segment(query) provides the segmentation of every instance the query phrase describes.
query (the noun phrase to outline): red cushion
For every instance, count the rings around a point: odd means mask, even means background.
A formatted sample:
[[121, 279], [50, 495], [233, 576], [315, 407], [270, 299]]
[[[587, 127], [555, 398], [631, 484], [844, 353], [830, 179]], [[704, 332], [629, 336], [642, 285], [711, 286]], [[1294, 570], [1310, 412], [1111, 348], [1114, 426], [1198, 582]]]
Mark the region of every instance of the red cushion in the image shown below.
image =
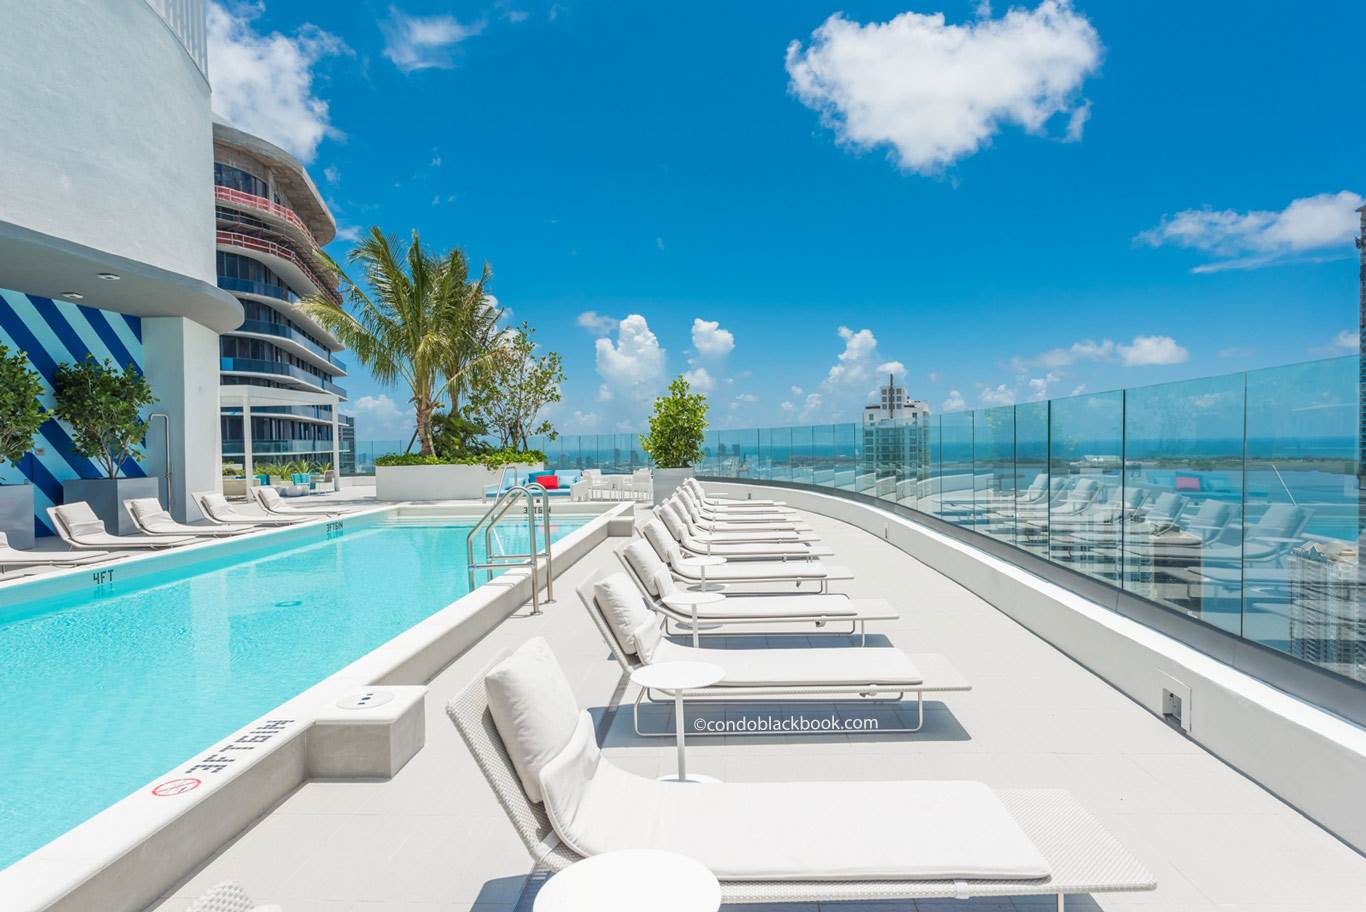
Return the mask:
[[1178, 476], [1176, 479], [1176, 490], [1181, 491], [1197, 491], [1201, 490], [1200, 478], [1193, 476]]
[[535, 477], [534, 481], [548, 490], [558, 489], [559, 485], [559, 480], [557, 475], [553, 474], [548, 474]]

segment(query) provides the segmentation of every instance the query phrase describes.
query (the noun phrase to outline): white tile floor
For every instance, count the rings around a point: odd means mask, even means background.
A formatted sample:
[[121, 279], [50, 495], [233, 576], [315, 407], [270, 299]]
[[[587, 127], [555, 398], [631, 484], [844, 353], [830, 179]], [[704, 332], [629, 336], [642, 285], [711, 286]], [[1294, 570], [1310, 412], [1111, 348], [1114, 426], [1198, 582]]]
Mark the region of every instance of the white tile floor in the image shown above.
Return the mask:
[[[789, 738], [735, 737], [693, 738], [689, 748], [690, 768], [734, 781], [785, 779], [975, 778], [1000, 787], [1068, 788], [1144, 861], [1160, 883], [1155, 893], [1070, 898], [1068, 910], [1163, 910], [1169, 912], [1362, 912], [1366, 907], [1365, 859], [972, 594], [868, 534], [820, 516], [810, 521], [857, 577], [846, 591], [889, 598], [904, 617], [877, 630], [903, 649], [944, 652], [974, 683], [974, 691], [931, 702], [924, 730], [916, 735]], [[615, 567], [610, 542], [567, 571], [557, 585], [560, 601], [539, 618], [511, 618], [430, 683], [426, 747], [389, 782], [322, 782], [306, 784], [155, 909], [178, 912], [209, 884], [236, 879], [260, 902], [279, 902], [286, 912], [512, 911], [521, 894], [531, 860], [444, 713], [444, 706], [496, 652], [539, 633], [547, 636], [572, 679], [580, 704], [603, 711], [619, 688], [619, 671], [573, 593], [574, 584], [598, 567]], [[614, 762], [647, 776], [673, 771], [672, 742], [637, 739], [623, 710], [607, 722], [604, 745]], [[1023, 899], [826, 905], [822, 912], [1053, 910], [1052, 897]], [[789, 905], [786, 912], [816, 912], [816, 906]]]

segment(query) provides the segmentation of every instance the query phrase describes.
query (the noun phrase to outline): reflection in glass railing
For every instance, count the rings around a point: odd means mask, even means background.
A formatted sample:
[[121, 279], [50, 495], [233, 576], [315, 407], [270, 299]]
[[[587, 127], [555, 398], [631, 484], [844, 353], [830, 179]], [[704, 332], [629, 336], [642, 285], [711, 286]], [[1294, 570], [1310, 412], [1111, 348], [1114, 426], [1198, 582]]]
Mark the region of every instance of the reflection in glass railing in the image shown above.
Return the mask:
[[[1360, 416], [1359, 360], [1347, 357], [1223, 376], [901, 421], [716, 430], [707, 433], [699, 476], [793, 482], [857, 493], [934, 516], [1009, 544], [1227, 631], [1347, 677], [1366, 683], [1366, 612], [1358, 579]], [[568, 435], [533, 441], [555, 467], [624, 472], [649, 464], [634, 435]]]

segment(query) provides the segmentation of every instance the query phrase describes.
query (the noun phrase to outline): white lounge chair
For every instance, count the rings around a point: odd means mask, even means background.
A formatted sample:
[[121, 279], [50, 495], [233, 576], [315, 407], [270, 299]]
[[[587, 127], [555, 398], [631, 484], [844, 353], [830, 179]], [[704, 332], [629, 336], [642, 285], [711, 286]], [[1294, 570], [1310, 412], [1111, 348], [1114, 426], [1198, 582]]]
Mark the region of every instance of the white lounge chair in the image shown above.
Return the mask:
[[[852, 597], [842, 593], [756, 594], [695, 593], [681, 590], [667, 567], [648, 542], [638, 539], [615, 551], [615, 555], [637, 586], [664, 620], [664, 632], [670, 635], [668, 621], [685, 626], [692, 636], [694, 645], [699, 645], [700, 627], [734, 624], [812, 624], [823, 629], [831, 622], [850, 623], [849, 635], [859, 635], [861, 643], [866, 643], [866, 623], [871, 620], [895, 620], [900, 616], [885, 599]], [[809, 631], [800, 629], [791, 632], [806, 635]]]
[[690, 501], [696, 509], [701, 518], [732, 523], [774, 523], [797, 522], [796, 512], [783, 508], [748, 509], [728, 508], [717, 508], [706, 505], [689, 489], [682, 487], [676, 493], [686, 501]]
[[297, 506], [285, 504], [283, 497], [272, 486], [258, 486], [250, 489], [259, 506], [269, 514], [288, 517], [297, 516], [320, 517], [327, 516], [332, 518], [352, 511], [347, 508], [326, 507], [319, 505], [305, 505]]
[[251, 514], [241, 512], [219, 492], [198, 492], [191, 495], [204, 517], [213, 523], [229, 526], [278, 527], [316, 520], [317, 517], [301, 515], [297, 516], [286, 516], [266, 514]]
[[784, 502], [764, 499], [750, 499], [726, 498], [708, 494], [702, 484], [694, 478], [684, 479], [683, 487], [695, 496], [701, 506], [719, 510], [757, 510], [763, 512], [782, 512], [790, 510]]
[[177, 522], [161, 504], [157, 498], [137, 498], [124, 501], [123, 506], [138, 529], [147, 534], [170, 535], [186, 535], [215, 538], [230, 537], [259, 530], [258, 526], [246, 525], [232, 527], [226, 526], [193, 526]]
[[16, 549], [10, 546], [6, 534], [0, 531], [0, 571], [17, 568], [41, 568], [46, 567], [59, 568], [77, 566], [109, 560], [116, 556], [104, 551], [94, 551], [88, 550], [77, 553], [63, 552], [48, 552]]
[[258, 906], [238, 884], [230, 881], [218, 884], [199, 896], [188, 908], [186, 912], [282, 912], [282, 907], [272, 904]]
[[714, 519], [704, 515], [690, 495], [680, 491], [675, 493], [675, 502], [681, 507], [696, 526], [706, 531], [783, 531], [806, 532], [811, 531], [810, 527], [794, 516], [772, 519], [750, 517], [741, 521], [733, 521], [726, 519]]
[[814, 532], [783, 529], [743, 528], [738, 529], [730, 528], [708, 531], [694, 522], [682, 504], [676, 498], [669, 498], [658, 509], [676, 517], [679, 522], [693, 534], [701, 538], [708, 538], [716, 542], [742, 543], [749, 542], [768, 543], [819, 542], [819, 538]]
[[[599, 570], [575, 590], [626, 675], [645, 665], [677, 661], [710, 663], [725, 669], [725, 677], [715, 685], [686, 692], [685, 701], [712, 703], [739, 700], [829, 701], [836, 699], [899, 705], [908, 694], [915, 694], [917, 718], [913, 726], [878, 727], [877, 733], [918, 732], [924, 724], [924, 694], [971, 690], [971, 686], [943, 655], [928, 653], [911, 655], [891, 646], [859, 646], [796, 648], [718, 649], [682, 645], [663, 638], [660, 621], [625, 573]], [[640, 728], [639, 707], [642, 701], [657, 702], [654, 693], [642, 688], [633, 705], [633, 721], [637, 735], [669, 736], [673, 731], [647, 732]], [[770, 734], [774, 732], [709, 732], [713, 734]], [[673, 703], [672, 694], [662, 702]]]
[[656, 508], [653, 512], [684, 552], [697, 555], [722, 556], [734, 560], [778, 560], [811, 559], [818, 557], [833, 556], [834, 552], [826, 545], [807, 542], [787, 542], [783, 543], [727, 540], [726, 533], [692, 532], [676, 515], [673, 511]]
[[853, 579], [853, 575], [847, 568], [814, 560], [770, 561], [741, 561], [724, 563], [703, 568], [690, 562], [659, 520], [651, 517], [638, 531], [654, 548], [660, 559], [667, 562], [676, 577], [688, 583], [726, 583], [793, 583], [798, 586], [810, 582], [817, 582], [821, 592], [827, 591], [829, 581]]
[[537, 880], [592, 855], [620, 849], [659, 849], [698, 859], [720, 880], [723, 903], [807, 903], [1055, 895], [1060, 911], [1066, 894], [1153, 890], [1157, 884], [1140, 862], [1063, 790], [993, 790], [980, 783], [919, 781], [678, 784], [633, 775], [615, 766], [599, 751], [590, 714], [579, 710], [569, 684], [543, 639], [500, 656], [447, 705], [448, 713], [533, 859]]
[[148, 550], [167, 548], [193, 543], [197, 538], [181, 536], [151, 535], [120, 536], [108, 533], [104, 524], [84, 501], [47, 508], [47, 512], [60, 538], [71, 547], [82, 549], [125, 549]]

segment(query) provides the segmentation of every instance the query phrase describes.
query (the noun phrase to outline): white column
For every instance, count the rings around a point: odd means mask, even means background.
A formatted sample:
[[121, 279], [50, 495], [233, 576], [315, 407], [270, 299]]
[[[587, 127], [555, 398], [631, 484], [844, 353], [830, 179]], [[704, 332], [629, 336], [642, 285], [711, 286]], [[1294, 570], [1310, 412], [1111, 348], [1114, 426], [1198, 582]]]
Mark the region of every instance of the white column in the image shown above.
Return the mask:
[[244, 460], [244, 480], [249, 491], [254, 473], [253, 470], [251, 408], [249, 394], [244, 394], [242, 406]]
[[340, 398], [334, 398], [332, 405], [332, 465], [334, 476], [334, 489], [340, 492], [341, 484], [340, 458], [339, 415]]
[[158, 438], [148, 441], [145, 458], [149, 474], [174, 477], [175, 489], [171, 496], [175, 518], [185, 522], [200, 518], [190, 495], [194, 492], [220, 490], [221, 466], [218, 333], [182, 317], [160, 317], [142, 319], [143, 370], [158, 401], [151, 409], [169, 415], [171, 466], [165, 466], [166, 449]]

